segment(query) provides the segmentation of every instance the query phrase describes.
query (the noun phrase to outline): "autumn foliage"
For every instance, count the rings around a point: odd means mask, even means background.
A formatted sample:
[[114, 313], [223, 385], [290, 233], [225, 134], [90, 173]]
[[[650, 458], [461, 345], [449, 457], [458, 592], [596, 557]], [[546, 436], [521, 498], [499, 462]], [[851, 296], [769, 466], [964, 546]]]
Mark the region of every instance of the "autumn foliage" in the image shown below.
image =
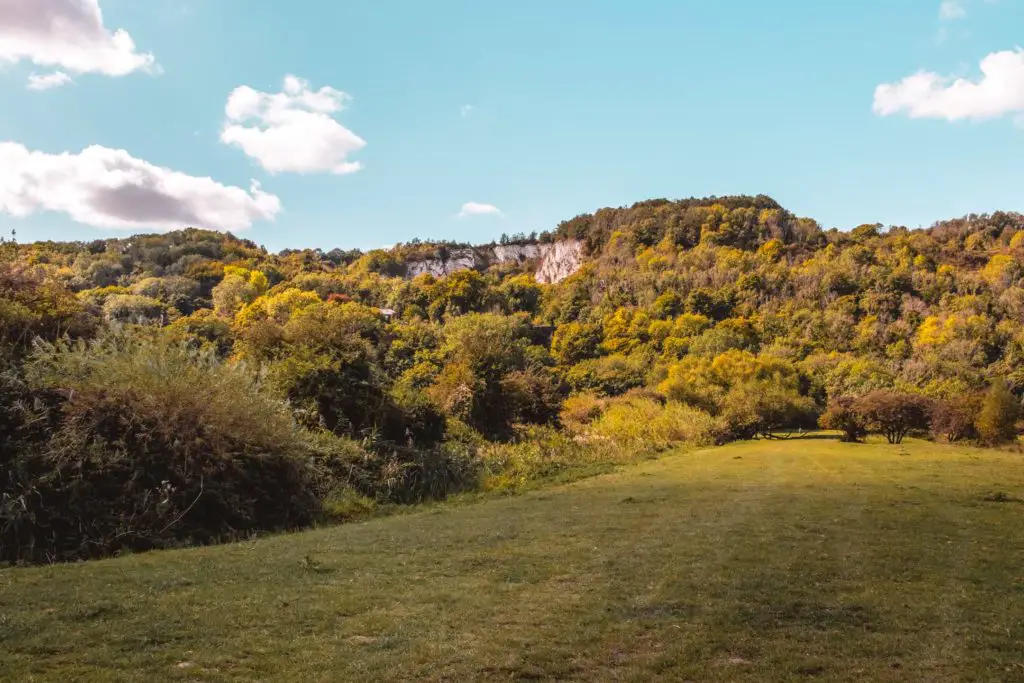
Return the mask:
[[[577, 216], [536, 238], [542, 244], [574, 239], [584, 252], [572, 275], [555, 285], [536, 282], [536, 258], [489, 262], [485, 250], [471, 253], [473, 267], [438, 276], [451, 256], [468, 245], [417, 241], [369, 252], [305, 249], [270, 253], [251, 241], [200, 229], [80, 243], [0, 243], [0, 560], [96, 556], [122, 549], [219, 540], [236, 534], [301, 526], [326, 517], [346, 518], [372, 504], [412, 502], [558, 469], [619, 448], [635, 454], [673, 445], [788, 436], [820, 425], [856, 442], [875, 432], [895, 444], [910, 435], [1001, 444], [1016, 440], [1024, 371], [1024, 216], [1012, 213], [967, 216], [920, 230], [866, 224], [844, 233], [794, 215], [767, 196], [647, 201]], [[504, 475], [498, 463], [514, 463], [515, 477]], [[530, 237], [511, 240], [529, 255]], [[71, 532], [76, 515], [88, 520]]]

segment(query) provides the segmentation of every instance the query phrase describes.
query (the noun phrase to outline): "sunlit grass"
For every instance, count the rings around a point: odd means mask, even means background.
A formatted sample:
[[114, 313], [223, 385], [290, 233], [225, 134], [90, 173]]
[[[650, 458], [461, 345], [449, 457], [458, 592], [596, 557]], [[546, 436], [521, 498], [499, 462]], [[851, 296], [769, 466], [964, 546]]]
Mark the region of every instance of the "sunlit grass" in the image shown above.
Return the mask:
[[0, 680], [208, 680], [441, 681], [499, 680], [764, 681], [772, 680], [885, 681], [1024, 681], [1024, 456], [925, 443], [850, 445], [816, 439], [741, 444], [666, 457], [564, 487], [234, 545], [155, 553], [78, 565], [0, 570]]

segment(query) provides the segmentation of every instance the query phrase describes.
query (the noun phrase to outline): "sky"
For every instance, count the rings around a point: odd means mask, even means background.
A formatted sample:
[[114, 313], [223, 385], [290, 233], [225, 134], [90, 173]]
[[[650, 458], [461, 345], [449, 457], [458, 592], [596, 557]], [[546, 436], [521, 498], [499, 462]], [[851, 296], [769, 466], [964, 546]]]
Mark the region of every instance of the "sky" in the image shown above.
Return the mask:
[[195, 226], [230, 231], [276, 251], [285, 248], [376, 248], [419, 237], [485, 243], [504, 233], [543, 231], [581, 213], [658, 197], [769, 194], [796, 214], [845, 230], [865, 222], [918, 227], [946, 218], [1024, 206], [1024, 0], [860, 0], [856, 2], [712, 0], [288, 0], [0, 0], [0, 233], [16, 228], [19, 241], [97, 239]]

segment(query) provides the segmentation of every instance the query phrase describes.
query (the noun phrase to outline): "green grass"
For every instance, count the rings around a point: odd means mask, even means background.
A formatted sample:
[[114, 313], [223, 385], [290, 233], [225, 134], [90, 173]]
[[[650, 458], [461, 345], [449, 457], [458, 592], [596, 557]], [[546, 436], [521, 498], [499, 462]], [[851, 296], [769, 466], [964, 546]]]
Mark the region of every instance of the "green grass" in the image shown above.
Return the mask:
[[741, 444], [666, 457], [574, 484], [505, 498], [220, 547], [156, 553], [78, 565], [0, 570], [0, 680], [470, 681], [475, 680], [744, 681], [1024, 681], [1024, 501], [1024, 455], [921, 443], [853, 445], [809, 439]]

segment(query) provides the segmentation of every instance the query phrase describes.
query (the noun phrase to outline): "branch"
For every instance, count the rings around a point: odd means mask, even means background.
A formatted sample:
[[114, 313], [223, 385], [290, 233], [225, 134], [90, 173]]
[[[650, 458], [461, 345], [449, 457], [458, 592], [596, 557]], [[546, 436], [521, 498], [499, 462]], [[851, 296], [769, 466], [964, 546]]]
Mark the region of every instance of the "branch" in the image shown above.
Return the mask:
[[177, 517], [157, 533], [161, 535], [183, 519], [197, 503], [204, 491], [204, 480], [201, 476], [200, 485], [200, 490], [195, 500]]

